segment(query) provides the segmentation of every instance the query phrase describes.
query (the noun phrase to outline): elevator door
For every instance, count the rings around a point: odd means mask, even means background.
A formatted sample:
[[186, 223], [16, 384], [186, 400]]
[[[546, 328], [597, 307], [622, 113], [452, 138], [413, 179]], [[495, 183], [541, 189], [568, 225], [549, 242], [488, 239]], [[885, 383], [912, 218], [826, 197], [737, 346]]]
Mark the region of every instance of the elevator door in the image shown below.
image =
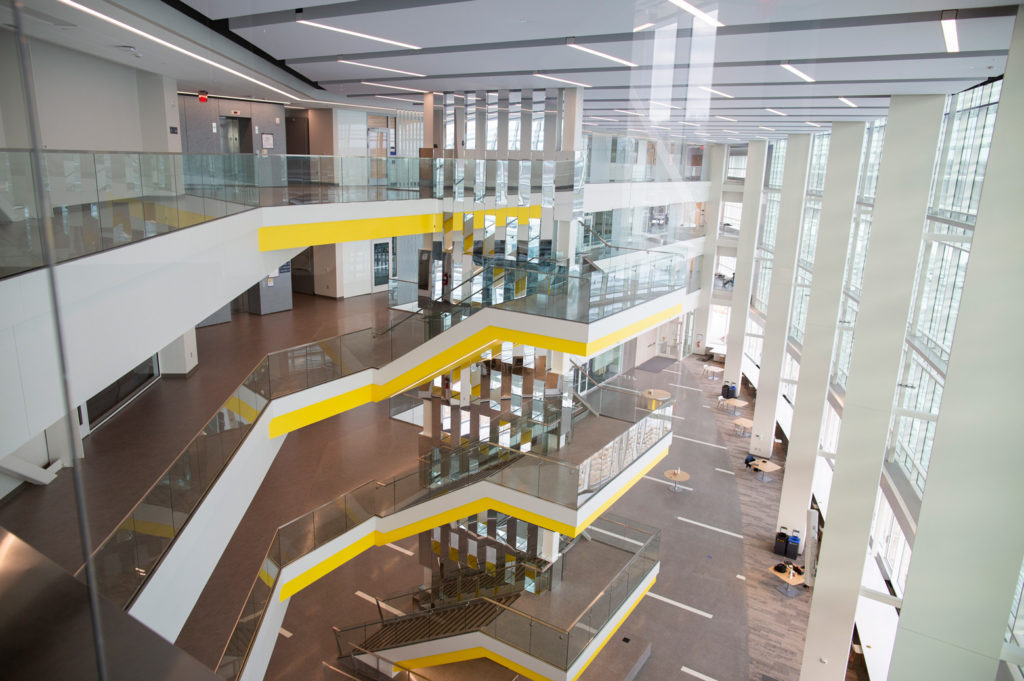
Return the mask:
[[228, 117], [220, 116], [221, 142], [221, 152], [228, 154], [252, 154], [253, 144], [250, 119], [246, 118]]

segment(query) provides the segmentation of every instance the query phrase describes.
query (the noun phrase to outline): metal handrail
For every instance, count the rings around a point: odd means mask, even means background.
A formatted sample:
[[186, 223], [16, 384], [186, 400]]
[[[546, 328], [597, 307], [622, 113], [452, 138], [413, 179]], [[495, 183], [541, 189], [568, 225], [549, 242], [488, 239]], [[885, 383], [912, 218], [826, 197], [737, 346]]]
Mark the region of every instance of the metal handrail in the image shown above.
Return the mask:
[[411, 678], [414, 676], [424, 680], [425, 681], [431, 681], [428, 677], [418, 673], [400, 663], [392, 661], [387, 658], [372, 651], [363, 648], [353, 643], [349, 642], [349, 645], [355, 650], [361, 651], [360, 653], [370, 655], [407, 673]]
[[[88, 547], [90, 557], [94, 557], [116, 534], [131, 517], [142, 503], [179, 461], [183, 455], [203, 433], [213, 417], [210, 418], [204, 424], [198, 433], [191, 438], [186, 445], [146, 489], [136, 503], [121, 520], [115, 525], [113, 530], [100, 541], [95, 549]], [[197, 501], [193, 510], [202, 503], [232, 459], [247, 438], [243, 437], [231, 451], [224, 464], [212, 480], [210, 484]], [[151, 570], [150, 575], [158, 567], [174, 542], [184, 529], [184, 524], [175, 533], [167, 547]], [[250, 430], [263, 414], [273, 398], [266, 396], [266, 402], [257, 415], [249, 425]], [[269, 356], [265, 355], [246, 376], [246, 381]], [[139, 585], [129, 600], [129, 604], [133, 601], [143, 584]], [[87, 566], [85, 562], [72, 574], [77, 575]], [[244, 379], [229, 395], [245, 385]], [[218, 413], [225, 403], [221, 401], [221, 405], [214, 414]]]
[[602, 382], [598, 381], [585, 367], [585, 365], [578, 365], [570, 359], [570, 364], [579, 371], [584, 374], [584, 376], [594, 383], [596, 388], [609, 390], [614, 392], [618, 392], [634, 396], [638, 396], [642, 394], [642, 392], [618, 386], [606, 385]]

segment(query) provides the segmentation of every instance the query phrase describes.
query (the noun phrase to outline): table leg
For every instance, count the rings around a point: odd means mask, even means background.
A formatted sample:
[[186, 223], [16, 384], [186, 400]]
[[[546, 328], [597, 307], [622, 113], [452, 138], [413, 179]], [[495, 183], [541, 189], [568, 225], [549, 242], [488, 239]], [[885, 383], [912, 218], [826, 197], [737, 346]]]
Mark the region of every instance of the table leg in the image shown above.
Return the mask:
[[776, 587], [776, 589], [788, 597], [792, 598], [800, 595], [800, 591], [791, 585], [787, 583]]

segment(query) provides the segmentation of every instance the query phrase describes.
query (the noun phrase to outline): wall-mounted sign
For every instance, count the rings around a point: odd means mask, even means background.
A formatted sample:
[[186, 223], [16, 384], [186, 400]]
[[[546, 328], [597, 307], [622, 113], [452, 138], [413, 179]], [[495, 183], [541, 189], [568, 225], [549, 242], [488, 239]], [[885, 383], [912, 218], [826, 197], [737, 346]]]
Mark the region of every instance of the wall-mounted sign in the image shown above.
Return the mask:
[[241, 111], [239, 110], [231, 110], [231, 115], [234, 116], [239, 116], [241, 115]]
[[178, 127], [174, 126], [170, 126], [170, 134], [175, 135], [179, 134], [178, 133]]
[[264, 149], [274, 149], [274, 137], [273, 133], [265, 133], [261, 135], [262, 139], [262, 145]]

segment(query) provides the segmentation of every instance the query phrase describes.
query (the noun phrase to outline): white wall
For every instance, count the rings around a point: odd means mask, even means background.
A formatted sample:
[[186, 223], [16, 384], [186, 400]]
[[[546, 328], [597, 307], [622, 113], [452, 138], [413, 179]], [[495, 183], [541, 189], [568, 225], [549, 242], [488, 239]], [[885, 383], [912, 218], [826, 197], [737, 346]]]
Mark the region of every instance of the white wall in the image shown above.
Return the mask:
[[[257, 248], [257, 230], [262, 225], [261, 211], [251, 211], [56, 266], [64, 335], [68, 339], [67, 358], [73, 404], [83, 403], [135, 365], [160, 350], [297, 253], [299, 249], [260, 253]], [[63, 412], [48, 283], [43, 269], [0, 280], [0, 406], [0, 459], [62, 417]]]
[[81, 53], [39, 41], [31, 41], [30, 46], [33, 79], [36, 93], [42, 148], [65, 150], [139, 151], [144, 149], [140, 111], [137, 71]]
[[589, 212], [612, 210], [618, 208], [634, 208], [686, 203], [705, 202], [708, 198], [710, 183], [706, 182], [650, 182], [597, 184], [589, 183], [584, 185], [583, 210]]

